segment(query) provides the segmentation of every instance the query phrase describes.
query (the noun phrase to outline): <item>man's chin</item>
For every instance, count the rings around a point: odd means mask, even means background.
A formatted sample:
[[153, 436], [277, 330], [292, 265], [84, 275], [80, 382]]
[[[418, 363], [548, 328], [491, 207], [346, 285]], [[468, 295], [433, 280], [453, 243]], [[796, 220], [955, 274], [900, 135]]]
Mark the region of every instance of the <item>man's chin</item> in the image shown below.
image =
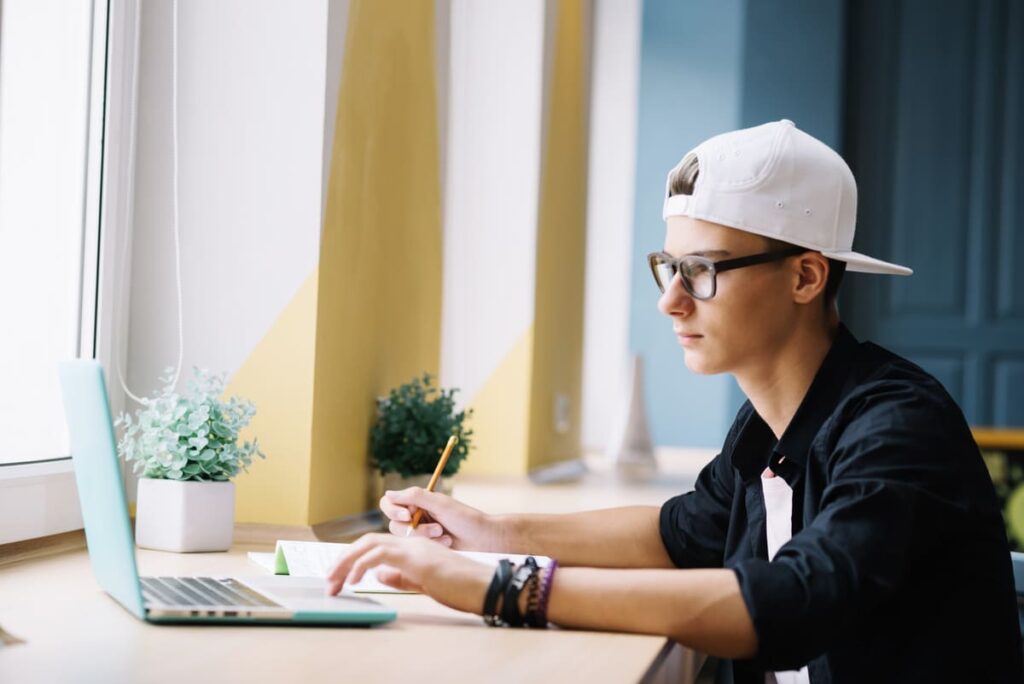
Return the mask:
[[684, 350], [684, 362], [688, 370], [696, 374], [709, 375], [716, 374], [723, 371], [712, 363], [704, 355], [692, 350]]

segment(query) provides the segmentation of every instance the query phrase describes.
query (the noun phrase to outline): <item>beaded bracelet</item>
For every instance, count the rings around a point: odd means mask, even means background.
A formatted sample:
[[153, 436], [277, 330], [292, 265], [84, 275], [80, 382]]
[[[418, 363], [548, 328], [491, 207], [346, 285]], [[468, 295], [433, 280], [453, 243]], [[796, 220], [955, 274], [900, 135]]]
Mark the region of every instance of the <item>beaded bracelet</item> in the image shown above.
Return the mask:
[[528, 586], [528, 590], [526, 610], [524, 617], [524, 621], [526, 626], [531, 628], [544, 626], [540, 623], [539, 612], [539, 607], [541, 588], [540, 574], [544, 571], [539, 571], [532, 574]]
[[547, 611], [554, 574], [558, 567], [558, 561], [553, 558], [545, 570], [541, 585], [537, 621], [539, 627], [547, 627]]

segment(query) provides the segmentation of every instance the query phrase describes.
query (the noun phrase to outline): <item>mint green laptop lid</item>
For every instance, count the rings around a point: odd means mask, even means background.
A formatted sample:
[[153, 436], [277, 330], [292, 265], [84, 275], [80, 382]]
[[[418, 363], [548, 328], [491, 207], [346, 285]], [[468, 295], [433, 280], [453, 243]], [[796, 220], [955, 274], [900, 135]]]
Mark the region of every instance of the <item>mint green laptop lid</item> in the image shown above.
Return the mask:
[[95, 360], [75, 360], [61, 363], [59, 370], [75, 475], [93, 573], [101, 587], [137, 617], [144, 618], [145, 614], [134, 552], [134, 544], [125, 497], [122, 476], [116, 454], [116, 445], [102, 367]]

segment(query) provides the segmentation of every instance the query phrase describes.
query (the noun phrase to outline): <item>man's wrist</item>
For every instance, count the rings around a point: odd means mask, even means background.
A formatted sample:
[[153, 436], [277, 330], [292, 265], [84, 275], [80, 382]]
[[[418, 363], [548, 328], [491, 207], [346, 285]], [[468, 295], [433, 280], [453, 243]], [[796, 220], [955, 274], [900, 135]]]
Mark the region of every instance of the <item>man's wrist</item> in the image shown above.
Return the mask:
[[518, 543], [520, 520], [518, 516], [506, 514], [507, 515], [489, 515], [488, 525], [492, 532], [490, 539], [488, 551], [498, 553], [519, 551]]
[[483, 566], [482, 569], [478, 568], [470, 581], [472, 588], [468, 595], [472, 597], [466, 610], [473, 613], [482, 614], [483, 598], [486, 593], [492, 577], [492, 573], [489, 567]]

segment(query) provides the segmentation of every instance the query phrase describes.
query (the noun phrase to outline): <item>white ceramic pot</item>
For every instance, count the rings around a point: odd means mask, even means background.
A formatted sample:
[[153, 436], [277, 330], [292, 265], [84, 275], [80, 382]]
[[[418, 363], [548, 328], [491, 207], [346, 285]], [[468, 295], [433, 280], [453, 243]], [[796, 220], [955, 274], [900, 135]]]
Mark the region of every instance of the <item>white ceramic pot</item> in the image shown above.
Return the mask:
[[138, 483], [135, 536], [138, 547], [176, 552], [228, 551], [233, 541], [235, 489], [233, 482], [198, 481], [183, 481], [143, 478]]

